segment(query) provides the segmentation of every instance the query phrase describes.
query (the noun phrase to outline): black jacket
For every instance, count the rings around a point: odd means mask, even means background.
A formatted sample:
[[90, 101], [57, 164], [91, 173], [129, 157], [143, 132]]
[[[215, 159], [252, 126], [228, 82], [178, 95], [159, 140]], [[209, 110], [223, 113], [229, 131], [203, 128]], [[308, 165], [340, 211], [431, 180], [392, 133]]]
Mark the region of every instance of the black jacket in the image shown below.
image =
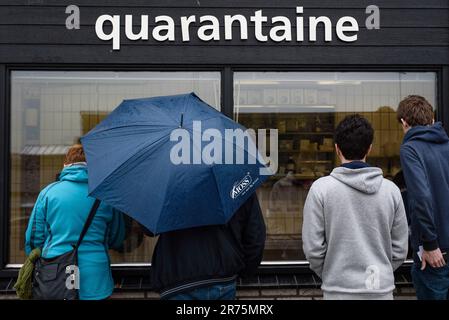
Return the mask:
[[412, 128], [406, 133], [401, 149], [401, 163], [407, 188], [408, 207], [411, 220], [411, 238], [414, 251], [418, 251], [421, 244], [425, 250], [433, 250], [439, 247], [445, 252], [449, 247], [449, 139], [440, 122], [431, 126], [417, 126]]
[[164, 233], [160, 235], [153, 254], [152, 265], [152, 283], [154, 290], [160, 292], [163, 298], [182, 292], [205, 286], [232, 281], [239, 275], [248, 274], [256, 270], [262, 259], [266, 235], [265, 225], [257, 197], [253, 195], [242, 205], [226, 225], [201, 227], [175, 231]]

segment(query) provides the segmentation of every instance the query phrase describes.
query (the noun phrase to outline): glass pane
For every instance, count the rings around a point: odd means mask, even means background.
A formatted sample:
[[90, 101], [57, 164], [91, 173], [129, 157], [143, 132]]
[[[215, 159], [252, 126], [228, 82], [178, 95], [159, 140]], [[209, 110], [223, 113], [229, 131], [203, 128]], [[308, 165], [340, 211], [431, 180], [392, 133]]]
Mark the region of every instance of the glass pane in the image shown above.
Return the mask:
[[[12, 73], [11, 102], [11, 193], [10, 252], [9, 263], [14, 264], [24, 262], [24, 235], [32, 208], [39, 192], [45, 186], [54, 181], [57, 174], [62, 168], [64, 156], [67, 148], [98, 123], [124, 99], [168, 95], [194, 92], [208, 103], [218, 109], [220, 105], [220, 72], [71, 72], [17, 71]], [[113, 263], [150, 262], [155, 240], [142, 236], [134, 224], [136, 231], [127, 242], [123, 253], [111, 252]]]
[[392, 179], [400, 170], [399, 149], [403, 136], [402, 130], [395, 117], [395, 111], [401, 99], [410, 94], [417, 94], [426, 97], [432, 105], [436, 108], [436, 74], [431, 72], [415, 73], [379, 72], [244, 72], [234, 74], [234, 84], [235, 120], [252, 129], [278, 129], [278, 163], [278, 172], [257, 190], [267, 227], [267, 237], [264, 261], [292, 261], [305, 259], [302, 249], [301, 233], [302, 223], [302, 211], [308, 190], [315, 179], [329, 174], [334, 167], [338, 165], [333, 144], [333, 133], [337, 123], [350, 113], [358, 113], [366, 117], [372, 124], [375, 130], [374, 147], [367, 161], [373, 165], [382, 168], [386, 177]]

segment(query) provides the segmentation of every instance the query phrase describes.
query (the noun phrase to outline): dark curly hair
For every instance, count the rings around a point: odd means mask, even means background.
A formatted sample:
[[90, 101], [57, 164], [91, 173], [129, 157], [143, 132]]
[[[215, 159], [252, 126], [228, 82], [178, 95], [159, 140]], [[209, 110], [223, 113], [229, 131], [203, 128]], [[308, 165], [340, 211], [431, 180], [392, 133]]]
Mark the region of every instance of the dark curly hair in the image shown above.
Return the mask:
[[335, 132], [334, 139], [335, 142], [341, 151], [344, 157], [348, 160], [362, 160], [367, 154], [371, 144], [373, 143], [374, 130], [368, 120], [358, 114], [346, 116], [338, 125]]

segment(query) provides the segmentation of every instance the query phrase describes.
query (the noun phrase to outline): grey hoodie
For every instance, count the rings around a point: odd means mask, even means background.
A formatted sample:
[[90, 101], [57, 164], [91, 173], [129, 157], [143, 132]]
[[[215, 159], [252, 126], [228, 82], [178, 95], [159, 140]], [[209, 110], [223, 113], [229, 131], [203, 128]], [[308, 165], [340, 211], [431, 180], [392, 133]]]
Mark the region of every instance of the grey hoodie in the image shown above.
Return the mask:
[[408, 248], [408, 227], [403, 203], [400, 191], [391, 181], [384, 179], [381, 169], [372, 167], [353, 169], [337, 166], [329, 176], [321, 178], [314, 182], [310, 190], [305, 204], [302, 235], [304, 252], [312, 270], [322, 278], [322, 290], [326, 292], [353, 294], [386, 294], [394, 290], [394, 272], [405, 260]]

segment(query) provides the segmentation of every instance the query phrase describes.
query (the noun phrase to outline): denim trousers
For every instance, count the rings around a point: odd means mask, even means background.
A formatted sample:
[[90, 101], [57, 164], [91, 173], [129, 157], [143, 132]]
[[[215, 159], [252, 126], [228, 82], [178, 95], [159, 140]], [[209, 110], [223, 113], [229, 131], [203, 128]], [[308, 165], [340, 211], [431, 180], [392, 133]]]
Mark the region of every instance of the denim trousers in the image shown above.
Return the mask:
[[421, 271], [421, 263], [414, 263], [412, 267], [412, 276], [413, 282], [418, 300], [449, 300], [449, 265], [439, 268], [432, 268], [431, 266], [427, 265], [425, 269]]
[[167, 299], [170, 300], [234, 300], [236, 295], [236, 282], [227, 282], [229, 283], [216, 284], [209, 286], [197, 288], [190, 291], [186, 291], [172, 296]]

